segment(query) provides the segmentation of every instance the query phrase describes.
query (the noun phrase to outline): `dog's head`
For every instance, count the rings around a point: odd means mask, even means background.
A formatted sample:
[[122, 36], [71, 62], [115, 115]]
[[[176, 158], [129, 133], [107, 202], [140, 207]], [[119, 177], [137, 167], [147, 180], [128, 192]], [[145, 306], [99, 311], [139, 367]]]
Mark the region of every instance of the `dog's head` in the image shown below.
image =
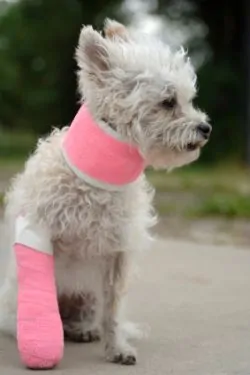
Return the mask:
[[138, 145], [140, 151], [149, 165], [158, 168], [172, 168], [187, 164], [197, 159], [201, 149], [208, 141], [211, 131], [211, 127], [207, 122], [206, 114], [194, 107], [193, 103], [196, 93], [196, 76], [191, 62], [182, 48], [176, 51], [172, 51], [169, 46], [145, 36], [131, 35], [125, 27], [117, 22], [108, 20], [105, 25], [104, 32], [104, 37], [90, 26], [83, 27], [80, 36], [76, 56], [79, 68], [79, 90], [97, 120], [103, 119], [107, 122], [128, 140]]

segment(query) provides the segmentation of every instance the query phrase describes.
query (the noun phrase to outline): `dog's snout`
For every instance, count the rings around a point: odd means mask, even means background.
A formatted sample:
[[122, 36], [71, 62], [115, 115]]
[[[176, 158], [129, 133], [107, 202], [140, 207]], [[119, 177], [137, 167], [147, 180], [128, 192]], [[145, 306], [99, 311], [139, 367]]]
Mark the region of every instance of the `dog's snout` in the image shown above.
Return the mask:
[[212, 129], [211, 125], [206, 123], [202, 123], [197, 126], [197, 128], [198, 132], [206, 139], [208, 139], [211, 133]]

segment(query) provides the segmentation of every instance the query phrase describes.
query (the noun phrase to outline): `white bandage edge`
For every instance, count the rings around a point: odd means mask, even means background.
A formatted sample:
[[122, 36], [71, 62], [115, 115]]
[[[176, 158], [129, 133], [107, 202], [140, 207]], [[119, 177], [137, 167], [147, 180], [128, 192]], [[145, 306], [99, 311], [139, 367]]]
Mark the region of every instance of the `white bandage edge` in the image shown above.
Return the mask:
[[27, 218], [23, 216], [16, 217], [15, 228], [15, 244], [21, 244], [38, 251], [51, 255], [53, 255], [53, 246], [50, 239], [50, 235], [48, 230], [40, 225], [30, 222]]

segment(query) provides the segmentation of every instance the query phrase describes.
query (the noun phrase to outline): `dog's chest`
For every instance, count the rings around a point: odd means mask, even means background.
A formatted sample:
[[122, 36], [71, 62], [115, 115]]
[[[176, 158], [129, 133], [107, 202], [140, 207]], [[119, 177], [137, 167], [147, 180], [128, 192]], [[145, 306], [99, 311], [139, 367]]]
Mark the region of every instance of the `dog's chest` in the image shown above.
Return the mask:
[[54, 234], [58, 230], [56, 234], [55, 247], [55, 253], [64, 252], [71, 256], [75, 259], [98, 255], [105, 255], [117, 251], [125, 250], [126, 245], [133, 218], [133, 212], [131, 209], [131, 202], [129, 202], [120, 195], [116, 194], [112, 195], [98, 193], [100, 195], [87, 194], [79, 200], [80, 204], [76, 205], [73, 210], [71, 205], [64, 204], [61, 222], [60, 218], [56, 218], [59, 224], [55, 226]]
[[46, 212], [48, 220], [48, 225], [51, 230], [52, 235], [52, 239], [55, 245], [55, 254], [61, 253], [65, 253], [73, 259], [88, 259], [94, 256], [104, 256], [111, 253], [123, 251], [134, 251], [143, 249], [148, 244], [148, 229], [153, 225], [155, 221], [151, 214], [151, 196], [145, 187], [144, 179], [140, 179], [123, 190], [118, 192], [108, 191], [91, 187], [80, 180], [69, 175], [67, 179], [67, 184], [56, 185], [53, 197], [53, 204], [46, 206]]
[[65, 254], [61, 254], [56, 256], [55, 263], [55, 271], [57, 288], [59, 294], [71, 295], [72, 293], [79, 294], [86, 291], [90, 292], [94, 292], [95, 295], [102, 295], [102, 272], [103, 268], [102, 259], [97, 259], [95, 258], [87, 260], [80, 260], [82, 261], [72, 259]]

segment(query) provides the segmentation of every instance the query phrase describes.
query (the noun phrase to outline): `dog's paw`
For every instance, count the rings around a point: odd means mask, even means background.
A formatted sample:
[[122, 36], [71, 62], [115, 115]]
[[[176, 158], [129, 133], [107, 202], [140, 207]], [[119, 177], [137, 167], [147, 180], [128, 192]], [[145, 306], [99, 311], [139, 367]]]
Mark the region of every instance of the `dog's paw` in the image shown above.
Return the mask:
[[106, 352], [106, 357], [107, 361], [118, 364], [127, 365], [135, 365], [137, 360], [136, 357], [136, 351], [134, 348], [130, 347], [129, 347], [124, 350], [107, 349]]
[[97, 329], [92, 329], [94, 330], [89, 330], [82, 332], [77, 332], [69, 331], [65, 332], [65, 340], [80, 343], [90, 343], [100, 341], [101, 337], [100, 331]]
[[116, 355], [113, 358], [112, 362], [124, 365], [135, 365], [136, 363], [136, 356], [132, 354], [126, 354], [120, 353]]

